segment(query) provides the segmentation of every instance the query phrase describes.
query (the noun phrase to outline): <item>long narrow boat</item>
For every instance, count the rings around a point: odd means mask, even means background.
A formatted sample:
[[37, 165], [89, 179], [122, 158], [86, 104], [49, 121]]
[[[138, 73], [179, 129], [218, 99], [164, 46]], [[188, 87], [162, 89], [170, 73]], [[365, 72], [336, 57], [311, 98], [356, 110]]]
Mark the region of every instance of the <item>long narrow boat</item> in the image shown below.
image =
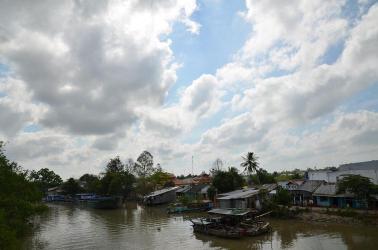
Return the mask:
[[210, 213], [208, 214], [218, 216], [216, 217], [205, 218], [195, 219], [191, 220], [194, 232], [223, 237], [230, 238], [240, 238], [244, 236], [256, 236], [267, 233], [271, 231], [271, 227], [269, 222], [265, 222], [259, 219], [269, 213], [264, 214], [260, 216], [255, 216], [255, 211], [251, 211], [246, 209], [214, 209], [208, 212]]
[[214, 222], [204, 220], [200, 219], [194, 219], [192, 220], [191, 220], [194, 232], [211, 235], [220, 237], [236, 239], [241, 238], [242, 235], [241, 235], [239, 231], [229, 228], [224, 227], [220, 225], [218, 225]]

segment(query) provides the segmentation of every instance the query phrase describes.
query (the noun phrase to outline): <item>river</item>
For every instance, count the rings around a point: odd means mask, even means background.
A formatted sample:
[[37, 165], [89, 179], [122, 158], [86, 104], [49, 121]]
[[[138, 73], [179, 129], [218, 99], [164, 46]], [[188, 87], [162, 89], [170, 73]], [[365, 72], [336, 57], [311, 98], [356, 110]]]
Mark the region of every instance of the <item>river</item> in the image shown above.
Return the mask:
[[72, 250], [81, 249], [168, 249], [192, 250], [197, 249], [323, 249], [378, 249], [378, 229], [374, 227], [327, 224], [314, 224], [293, 220], [270, 220], [273, 230], [272, 234], [256, 237], [243, 238], [239, 240], [225, 239], [209, 236], [194, 234], [192, 230], [191, 223], [186, 215], [167, 215], [164, 207], [146, 207], [133, 203], [127, 203], [124, 209], [110, 210], [98, 210], [67, 205], [50, 204], [48, 212], [39, 218], [39, 227], [30, 235], [24, 239], [24, 249], [68, 249]]

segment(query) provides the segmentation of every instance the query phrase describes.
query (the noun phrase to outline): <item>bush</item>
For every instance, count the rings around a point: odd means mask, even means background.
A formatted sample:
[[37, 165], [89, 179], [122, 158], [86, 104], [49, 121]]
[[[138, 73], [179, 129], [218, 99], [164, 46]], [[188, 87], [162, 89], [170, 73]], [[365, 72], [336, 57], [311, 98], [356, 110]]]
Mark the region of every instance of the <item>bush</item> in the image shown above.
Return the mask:
[[45, 206], [40, 203], [42, 196], [42, 194], [36, 184], [31, 182], [27, 178], [27, 173], [20, 168], [17, 164], [8, 160], [5, 156], [2, 147], [3, 144], [0, 141], [0, 249], [20, 249], [21, 245], [18, 239], [24, 235], [31, 227], [30, 220], [33, 216], [47, 209]]

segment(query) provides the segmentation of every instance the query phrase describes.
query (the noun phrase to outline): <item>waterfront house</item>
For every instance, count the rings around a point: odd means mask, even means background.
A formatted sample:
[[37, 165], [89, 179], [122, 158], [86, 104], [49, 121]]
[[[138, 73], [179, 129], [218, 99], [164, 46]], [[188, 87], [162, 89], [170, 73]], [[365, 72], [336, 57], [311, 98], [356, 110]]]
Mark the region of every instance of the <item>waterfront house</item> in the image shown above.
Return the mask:
[[293, 198], [293, 204], [296, 205], [301, 205], [301, 206], [305, 205], [310, 205], [314, 202], [313, 201], [312, 195], [317, 188], [323, 183], [325, 183], [325, 181], [317, 180], [306, 180], [301, 184], [294, 188], [290, 189], [288, 189], [291, 194], [292, 194]]
[[166, 188], [159, 190], [155, 191], [145, 196], [143, 200], [145, 204], [150, 205], [156, 205], [160, 204], [169, 203], [175, 201], [176, 197], [176, 190], [179, 188], [177, 187], [168, 187], [170, 188]]
[[187, 191], [190, 191], [188, 190], [192, 187], [189, 185], [185, 185], [183, 186], [179, 186], [176, 190], [176, 195], [177, 197], [181, 197], [185, 195]]
[[364, 208], [365, 206], [364, 204], [355, 199], [353, 194], [349, 193], [337, 194], [337, 184], [333, 183], [322, 183], [315, 191], [313, 194], [314, 204], [314, 205], [322, 207], [347, 208], [345, 207], [358, 208]]
[[337, 168], [331, 168], [320, 170], [313, 170], [307, 171], [305, 175], [308, 180], [321, 180], [332, 183], [336, 183], [339, 180], [345, 176], [350, 175], [359, 175], [370, 178], [373, 183], [377, 185], [378, 183], [378, 160], [371, 161], [361, 162], [356, 163], [344, 164], [341, 165]]
[[225, 209], [234, 208], [242, 209], [251, 208], [256, 208], [260, 210], [261, 206], [258, 195], [259, 194], [259, 190], [254, 188], [246, 188], [248, 189], [243, 189], [232, 191], [227, 193], [219, 194], [217, 198], [216, 198], [218, 205], [219, 203], [219, 208]]
[[184, 194], [186, 195], [190, 198], [195, 199], [203, 199], [207, 197], [208, 196], [204, 197], [203, 194], [202, 190], [207, 188], [210, 186], [207, 184], [196, 184], [198, 185], [194, 185]]

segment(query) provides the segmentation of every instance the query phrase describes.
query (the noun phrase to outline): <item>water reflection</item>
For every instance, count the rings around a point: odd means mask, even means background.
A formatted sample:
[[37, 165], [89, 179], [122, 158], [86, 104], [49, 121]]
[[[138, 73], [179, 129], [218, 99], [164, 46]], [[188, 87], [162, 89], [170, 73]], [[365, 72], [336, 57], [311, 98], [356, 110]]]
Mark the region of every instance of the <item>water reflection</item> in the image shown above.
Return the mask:
[[176, 215], [167, 215], [164, 207], [144, 207], [134, 203], [127, 203], [123, 209], [111, 210], [97, 210], [67, 205], [51, 205], [49, 212], [40, 218], [40, 228], [36, 230], [34, 234], [25, 239], [25, 249], [231, 249], [359, 249], [374, 249], [378, 242], [378, 235], [377, 228], [371, 227], [340, 225], [319, 225], [290, 220], [271, 220], [273, 232], [266, 235], [236, 240], [225, 239], [193, 233], [190, 222], [187, 218], [199, 216], [198, 214], [192, 214], [188, 216]]

